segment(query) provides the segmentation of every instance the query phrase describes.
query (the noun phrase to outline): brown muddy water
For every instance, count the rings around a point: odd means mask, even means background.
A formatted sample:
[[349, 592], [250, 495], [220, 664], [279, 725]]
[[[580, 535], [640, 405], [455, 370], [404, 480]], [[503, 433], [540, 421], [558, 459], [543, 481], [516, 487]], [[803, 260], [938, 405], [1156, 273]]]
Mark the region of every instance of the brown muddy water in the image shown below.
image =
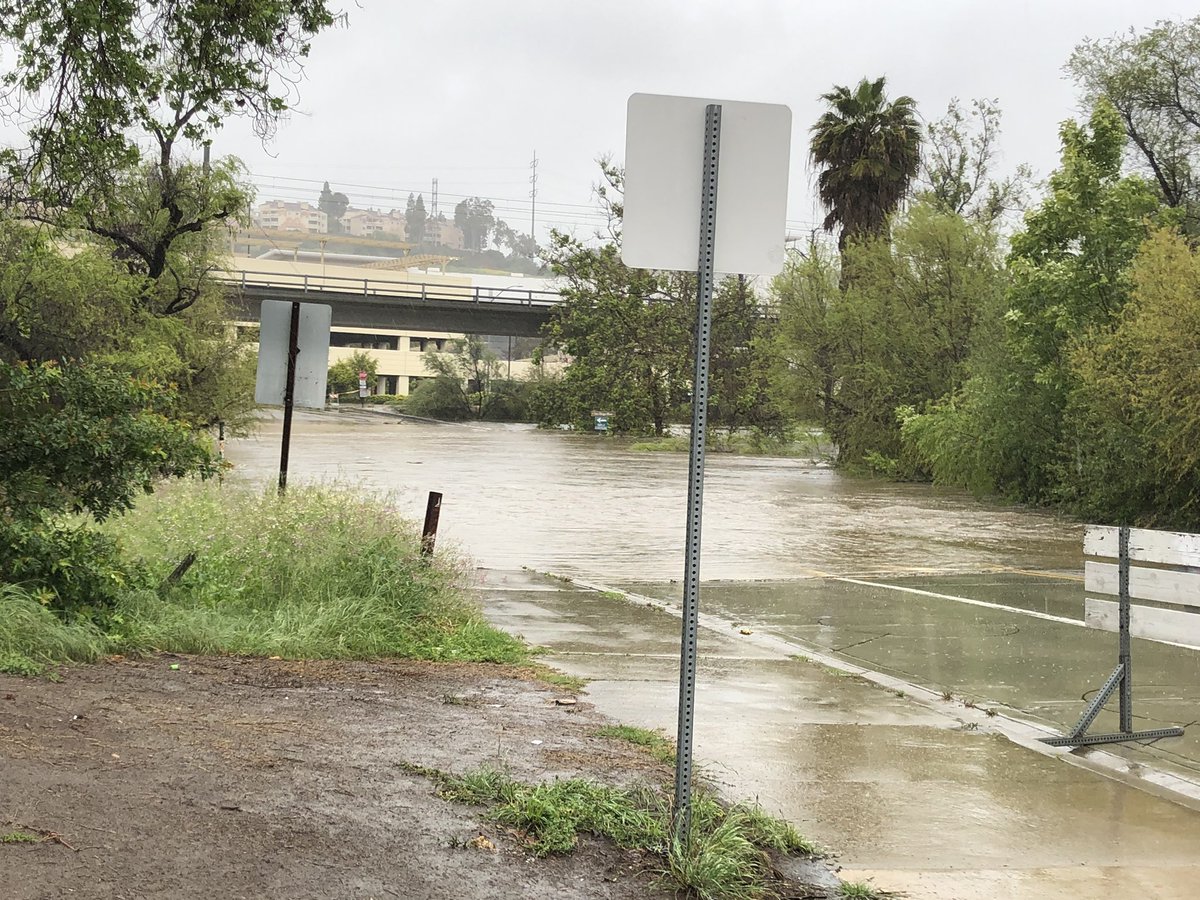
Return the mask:
[[[290, 463], [292, 478], [348, 481], [395, 494], [399, 507], [416, 518], [423, 514], [427, 491], [442, 491], [441, 534], [490, 569], [528, 567], [630, 582], [653, 582], [678, 578], [682, 570], [688, 459], [685, 453], [633, 451], [613, 440], [537, 430], [527, 426], [417, 424], [381, 415], [297, 414]], [[702, 578], [750, 580], [804, 577], [818, 573], [867, 574], [975, 572], [1000, 568], [1079, 569], [1082, 528], [1048, 514], [978, 502], [963, 493], [849, 478], [811, 460], [735, 456], [709, 453], [705, 493]], [[228, 452], [238, 477], [267, 481], [278, 471], [280, 423], [271, 419], [254, 437], [230, 442]]]

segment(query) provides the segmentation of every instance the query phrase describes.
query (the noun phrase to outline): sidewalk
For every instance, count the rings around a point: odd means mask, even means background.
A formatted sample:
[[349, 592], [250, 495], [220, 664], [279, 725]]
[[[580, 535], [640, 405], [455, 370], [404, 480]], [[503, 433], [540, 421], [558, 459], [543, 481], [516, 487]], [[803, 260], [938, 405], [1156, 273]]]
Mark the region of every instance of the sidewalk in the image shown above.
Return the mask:
[[[970, 900], [1028, 900], [1058, 897], [1097, 900], [1127, 893], [1170, 900], [1193, 900], [1199, 879], [1200, 811], [1076, 764], [1062, 751], [1039, 752], [1015, 743], [1003, 732], [1026, 726], [883, 678], [892, 690], [792, 657], [805, 651], [793, 632], [809, 627], [808, 647], [824, 627], [838, 647], [837, 623], [813, 624], [812, 611], [767, 597], [807, 585], [813, 605], [831, 603], [815, 580], [767, 585], [705, 585], [703, 609], [730, 617], [723, 623], [707, 615], [702, 629], [695, 746], [697, 762], [732, 797], [757, 797], [767, 809], [790, 818], [808, 836], [836, 851], [850, 881], [870, 878], [879, 889], [907, 891], [913, 897]], [[601, 711], [633, 725], [659, 728], [674, 735], [677, 693], [679, 620], [658, 608], [520, 572], [484, 572], [481, 595], [491, 621], [553, 651], [554, 666], [591, 679], [587, 695]], [[911, 594], [898, 604], [865, 589], [858, 601], [840, 597], [834, 612], [870, 632], [890, 635], [855, 648], [861, 659], [916, 677], [961, 658], [931, 632], [929, 624], [961, 618], [959, 635], [1017, 627], [1024, 640], [1037, 635], [1057, 648], [1078, 647], [1068, 673], [1057, 671], [1042, 697], [1064, 700], [1061, 720], [1077, 717], [1071, 678], [1102, 681], [1109, 658], [1093, 675], [1091, 655], [1116, 639], [1061, 623]], [[1020, 677], [995, 680], [986, 660], [973, 657], [954, 672], [1006, 690], [1017, 700], [1027, 671], [1042, 677], [1019, 656]], [[746, 636], [730, 622], [767, 622]], [[961, 684], [959, 694], [985, 699], [995, 692], [968, 694]]]

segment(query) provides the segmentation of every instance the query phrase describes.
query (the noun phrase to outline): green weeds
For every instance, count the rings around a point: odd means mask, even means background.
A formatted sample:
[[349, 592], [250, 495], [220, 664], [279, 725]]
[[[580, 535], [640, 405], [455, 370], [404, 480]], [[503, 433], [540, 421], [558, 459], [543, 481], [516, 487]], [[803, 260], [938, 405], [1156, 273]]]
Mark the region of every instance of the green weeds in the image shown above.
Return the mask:
[[870, 885], [860, 882], [843, 882], [840, 888], [840, 896], [849, 900], [878, 900], [879, 895]]
[[588, 683], [588, 679], [563, 673], [543, 665], [537, 665], [532, 668], [534, 677], [547, 684], [562, 688], [567, 691], [576, 692], [582, 691]]
[[21, 830], [15, 830], [4, 834], [0, 834], [0, 844], [34, 843], [38, 843], [43, 840], [40, 836]]
[[530, 852], [539, 857], [573, 851], [580, 834], [586, 833], [611, 840], [619, 847], [653, 854], [661, 860], [660, 875], [669, 887], [702, 900], [736, 900], [768, 896], [767, 883], [772, 874], [769, 852], [813, 854], [817, 848], [802, 838], [791, 825], [768, 816], [756, 806], [740, 805], [726, 808], [707, 792], [700, 792], [693, 803], [691, 838], [684, 842], [672, 835], [669, 798], [662, 790], [650, 787], [617, 788], [581, 779], [569, 779], [531, 785], [523, 784], [494, 769], [482, 769], [459, 777], [421, 767], [405, 766], [406, 771], [435, 779], [439, 795], [448, 800], [488, 807], [485, 817], [522, 835]]
[[73, 624], [65, 622], [34, 596], [16, 585], [0, 584], [0, 673], [29, 676], [42, 674], [48, 665], [69, 661], [92, 662], [106, 651], [106, 638], [93, 626], [86, 623]]
[[599, 737], [605, 737], [623, 740], [643, 748], [658, 761], [673, 766], [676, 759], [674, 742], [657, 731], [633, 726], [619, 724], [600, 727], [594, 734]]

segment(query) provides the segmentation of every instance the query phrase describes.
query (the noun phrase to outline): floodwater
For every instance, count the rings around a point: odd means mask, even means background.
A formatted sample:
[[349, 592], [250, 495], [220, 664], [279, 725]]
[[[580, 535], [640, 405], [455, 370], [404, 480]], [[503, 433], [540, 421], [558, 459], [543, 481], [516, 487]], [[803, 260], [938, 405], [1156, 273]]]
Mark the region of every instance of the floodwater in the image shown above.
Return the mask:
[[[628, 581], [667, 581], [682, 573], [688, 460], [685, 453], [631, 451], [615, 441], [506, 425], [427, 425], [367, 414], [341, 414], [297, 414], [294, 425], [290, 467], [292, 477], [346, 480], [394, 493], [400, 506], [415, 517], [423, 515], [426, 491], [442, 491], [441, 534], [457, 543], [481, 565], [494, 568], [531, 568]], [[750, 580], [804, 577], [818, 573], [869, 574], [972, 572], [1003, 568], [1074, 570], [1081, 568], [1081, 527], [1047, 514], [975, 502], [958, 492], [848, 478], [812, 461], [709, 454], [705, 490], [702, 578]], [[278, 470], [279, 422], [271, 421], [253, 438], [230, 442], [229, 455], [243, 477], [267, 480]]]
[[[1151, 748], [1112, 747], [1109, 752], [1034, 752], [1029, 734], [1068, 727], [1116, 662], [1116, 636], [1082, 628], [1082, 526], [1048, 514], [976, 501], [959, 493], [848, 478], [812, 461], [710, 455], [705, 490], [701, 657], [696, 736], [698, 762], [732, 796], [754, 796], [839, 854], [850, 875], [915, 898], [1102, 898], [1127, 894], [1183, 900], [1200, 897], [1200, 811], [1135, 777], [1142, 769], [1200, 781], [1200, 728]], [[614, 441], [510, 426], [413, 424], [377, 414], [298, 414], [293, 435], [291, 478], [350, 481], [390, 493], [404, 513], [419, 518], [429, 489], [444, 493], [439, 542], [456, 544], [484, 569], [480, 591], [492, 621], [554, 651], [556, 667], [593, 679], [586, 698], [617, 719], [674, 733], [679, 621], [637, 598], [679, 600], [687, 471], [686, 454], [635, 452]], [[1200, 718], [1200, 652], [1134, 640], [1135, 726], [1189, 725]], [[277, 470], [279, 422], [273, 421], [252, 438], [229, 443], [237, 478], [270, 481]], [[878, 673], [888, 691], [796, 659], [801, 654]], [[630, 591], [635, 602], [538, 578], [521, 567], [572, 575], [580, 582]], [[1092, 730], [1116, 730], [1107, 711]]]

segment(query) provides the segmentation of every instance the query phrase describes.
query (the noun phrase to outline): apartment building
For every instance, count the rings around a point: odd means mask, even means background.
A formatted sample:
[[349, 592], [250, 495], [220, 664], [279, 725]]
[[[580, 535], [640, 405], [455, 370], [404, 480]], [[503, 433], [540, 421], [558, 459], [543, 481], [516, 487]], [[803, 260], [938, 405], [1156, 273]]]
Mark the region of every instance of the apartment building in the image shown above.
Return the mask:
[[328, 233], [328, 218], [326, 213], [305, 202], [266, 201], [258, 206], [253, 218], [255, 223], [264, 229], [319, 234]]

